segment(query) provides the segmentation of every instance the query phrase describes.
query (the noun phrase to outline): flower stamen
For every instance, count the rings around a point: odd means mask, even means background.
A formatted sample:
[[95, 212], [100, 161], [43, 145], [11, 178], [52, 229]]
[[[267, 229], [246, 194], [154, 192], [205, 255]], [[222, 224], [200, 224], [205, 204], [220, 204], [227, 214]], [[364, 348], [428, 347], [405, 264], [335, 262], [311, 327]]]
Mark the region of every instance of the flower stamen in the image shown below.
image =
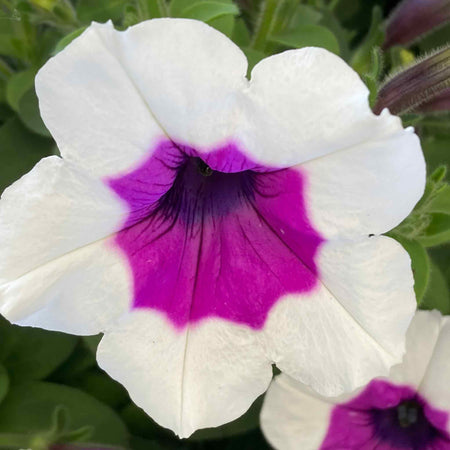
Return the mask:
[[200, 158], [196, 158], [196, 163], [200, 174], [207, 177], [212, 175], [214, 171]]
[[421, 406], [417, 402], [413, 401], [404, 401], [398, 405], [397, 410], [397, 414], [399, 423], [402, 428], [407, 428], [417, 423]]

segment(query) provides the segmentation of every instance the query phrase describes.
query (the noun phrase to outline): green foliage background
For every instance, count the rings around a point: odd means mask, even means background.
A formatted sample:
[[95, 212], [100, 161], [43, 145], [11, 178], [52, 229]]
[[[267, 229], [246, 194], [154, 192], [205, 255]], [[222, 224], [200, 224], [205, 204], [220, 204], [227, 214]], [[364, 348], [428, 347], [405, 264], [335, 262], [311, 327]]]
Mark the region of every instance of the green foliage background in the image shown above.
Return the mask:
[[[408, 48], [392, 48], [384, 55], [385, 63], [382, 68], [372, 50], [384, 40], [384, 21], [397, 2], [385, 0], [174, 0], [166, 2], [162, 0], [0, 0], [0, 192], [34, 166], [41, 158], [59, 152], [40, 118], [34, 86], [34, 75], [47, 59], [62, 49], [93, 20], [101, 22], [111, 19], [119, 30], [149, 18], [164, 16], [197, 18], [206, 22], [231, 37], [245, 51], [251, 66], [264, 57], [286, 49], [307, 46], [322, 46], [341, 56], [358, 71], [371, 89], [371, 101], [375, 99], [379, 83], [391, 71], [450, 40], [450, 25], [445, 26], [421, 39]], [[246, 415], [234, 422], [215, 429], [198, 431], [188, 440], [178, 440], [171, 432], [156, 425], [142, 410], [132, 403], [125, 389], [100, 370], [94, 359], [99, 336], [83, 338], [36, 329], [13, 326], [0, 317], [0, 448], [66, 449], [79, 448], [164, 449], [269, 449], [259, 429], [258, 417], [262, 399], [258, 399]], [[405, 124], [413, 123], [421, 138], [430, 176], [425, 195], [410, 217], [389, 234], [402, 243], [411, 255], [419, 307], [427, 309], [437, 308], [445, 314], [450, 314], [450, 188], [447, 184], [445, 166], [450, 163], [450, 129], [448, 113], [430, 115], [410, 114], [403, 117]], [[59, 445], [70, 442], [77, 447]]]

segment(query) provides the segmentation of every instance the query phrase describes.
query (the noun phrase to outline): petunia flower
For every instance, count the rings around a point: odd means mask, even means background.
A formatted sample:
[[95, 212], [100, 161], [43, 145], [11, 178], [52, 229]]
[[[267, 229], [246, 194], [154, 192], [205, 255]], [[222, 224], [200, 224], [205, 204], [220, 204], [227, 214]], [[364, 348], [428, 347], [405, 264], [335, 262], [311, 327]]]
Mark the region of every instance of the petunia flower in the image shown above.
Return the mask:
[[242, 51], [223, 35], [203, 23], [179, 18], [147, 21], [118, 33], [111, 24], [94, 24], [42, 68], [35, 79], [42, 117], [58, 144], [62, 158], [49, 156], [5, 192], [0, 203], [0, 311], [12, 322], [83, 335], [105, 332], [97, 353], [99, 365], [127, 388], [133, 400], [159, 423], [185, 438], [198, 428], [215, 426], [239, 417], [270, 384], [273, 364], [325, 395], [336, 395], [362, 385], [375, 374], [384, 374], [402, 358], [405, 333], [415, 306], [409, 257], [397, 242], [380, 235], [406, 218], [424, 190], [425, 166], [418, 138], [411, 128], [404, 130], [399, 119], [386, 112], [375, 116], [368, 106], [368, 90], [355, 72], [336, 56], [318, 47], [289, 51], [263, 60], [252, 70], [251, 81], [246, 78], [247, 62]]
[[423, 450], [450, 450], [450, 391], [448, 382], [450, 378], [450, 317], [444, 317], [436, 311], [418, 311], [408, 329], [406, 341], [406, 353], [401, 364], [392, 367], [389, 377], [372, 380], [366, 387], [336, 398], [327, 398], [317, 395], [304, 385], [283, 374], [277, 377], [267, 392], [261, 415], [261, 426], [269, 442], [278, 450], [300, 449], [309, 450], [315, 449], [326, 450], [389, 450], [400, 449]]

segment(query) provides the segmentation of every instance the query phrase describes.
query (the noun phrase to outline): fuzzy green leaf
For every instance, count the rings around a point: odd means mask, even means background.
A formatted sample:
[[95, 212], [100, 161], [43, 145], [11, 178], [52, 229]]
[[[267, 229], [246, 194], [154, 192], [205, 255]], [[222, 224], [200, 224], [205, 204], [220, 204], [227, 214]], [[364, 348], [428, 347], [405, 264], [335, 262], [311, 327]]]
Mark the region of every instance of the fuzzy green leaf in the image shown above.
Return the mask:
[[417, 239], [421, 244], [426, 247], [430, 247], [442, 244], [450, 241], [450, 214], [440, 213], [433, 213], [429, 215], [431, 219], [429, 224], [424, 231], [424, 233]]

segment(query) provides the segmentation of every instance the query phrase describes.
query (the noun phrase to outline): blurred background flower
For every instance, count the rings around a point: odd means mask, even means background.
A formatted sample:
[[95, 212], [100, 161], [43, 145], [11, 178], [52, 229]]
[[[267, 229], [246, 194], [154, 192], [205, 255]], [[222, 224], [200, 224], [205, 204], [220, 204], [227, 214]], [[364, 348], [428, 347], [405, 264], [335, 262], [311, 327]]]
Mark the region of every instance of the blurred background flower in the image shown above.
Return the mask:
[[275, 378], [266, 396], [261, 415], [262, 428], [270, 443], [278, 450], [295, 450], [299, 448], [304, 450], [363, 449], [393, 449], [397, 448], [430, 450], [450, 448], [450, 392], [447, 387], [447, 381], [450, 375], [449, 355], [450, 317], [443, 317], [436, 311], [418, 311], [408, 330], [406, 350], [402, 363], [392, 368], [389, 377], [372, 380], [368, 385], [350, 394], [332, 398], [319, 396], [300, 383], [283, 374]]

